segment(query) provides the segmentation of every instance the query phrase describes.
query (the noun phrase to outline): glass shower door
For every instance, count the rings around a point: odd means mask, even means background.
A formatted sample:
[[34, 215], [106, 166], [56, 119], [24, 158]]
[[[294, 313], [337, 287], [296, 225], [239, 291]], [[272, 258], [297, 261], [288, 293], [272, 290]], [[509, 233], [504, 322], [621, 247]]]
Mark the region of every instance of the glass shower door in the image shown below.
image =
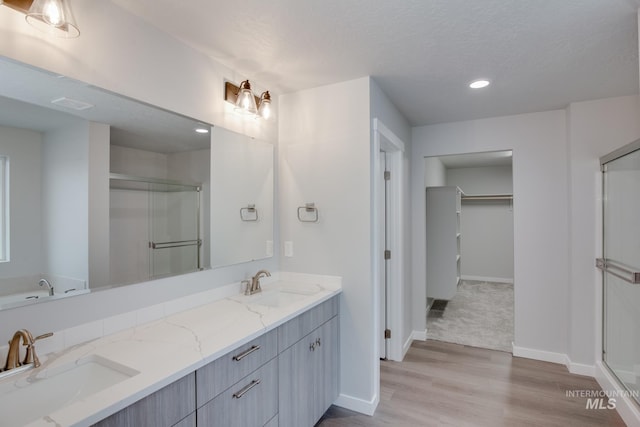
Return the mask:
[[149, 192], [150, 200], [149, 220], [150, 250], [149, 274], [151, 278], [162, 277], [200, 270], [200, 251], [201, 241], [199, 237], [199, 192], [192, 189], [185, 190], [182, 186], [165, 185], [163, 191]]
[[603, 175], [603, 258], [598, 260], [598, 266], [603, 270], [604, 288], [603, 360], [618, 379], [636, 398], [640, 392], [640, 205], [640, 146], [632, 144], [629, 148], [611, 154], [601, 159]]

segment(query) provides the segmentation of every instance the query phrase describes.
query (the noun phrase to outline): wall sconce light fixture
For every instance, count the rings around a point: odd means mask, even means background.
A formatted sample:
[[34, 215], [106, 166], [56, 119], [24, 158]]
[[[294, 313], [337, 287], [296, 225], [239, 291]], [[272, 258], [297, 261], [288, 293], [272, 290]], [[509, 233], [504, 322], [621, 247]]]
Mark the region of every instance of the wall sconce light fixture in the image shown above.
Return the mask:
[[268, 91], [263, 92], [259, 98], [253, 94], [250, 83], [247, 79], [237, 86], [230, 82], [225, 82], [225, 100], [235, 105], [235, 110], [244, 114], [251, 114], [258, 118], [270, 119], [273, 115], [271, 103], [271, 96]]
[[35, 28], [41, 31], [54, 36], [62, 38], [74, 38], [79, 36], [80, 32], [70, 8], [68, 4], [67, 0], [5, 0], [0, 3], [13, 9], [25, 14], [26, 21]]

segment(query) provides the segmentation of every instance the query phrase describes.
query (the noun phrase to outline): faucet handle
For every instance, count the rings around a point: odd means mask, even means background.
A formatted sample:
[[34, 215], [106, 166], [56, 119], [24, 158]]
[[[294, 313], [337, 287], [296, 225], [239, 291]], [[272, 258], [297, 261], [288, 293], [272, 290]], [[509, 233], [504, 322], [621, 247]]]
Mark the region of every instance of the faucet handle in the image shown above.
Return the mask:
[[50, 337], [54, 335], [54, 333], [53, 332], [49, 332], [38, 336], [34, 338], [34, 342], [38, 340]]
[[53, 332], [49, 332], [38, 336], [34, 338], [31, 342], [26, 345], [27, 349], [23, 364], [24, 365], [28, 364], [33, 363], [34, 367], [37, 368], [41, 365], [38, 357], [35, 350], [35, 341], [53, 336]]
[[243, 291], [245, 295], [250, 295], [251, 287], [251, 281], [249, 280], [242, 280], [240, 284], [244, 286], [244, 291]]

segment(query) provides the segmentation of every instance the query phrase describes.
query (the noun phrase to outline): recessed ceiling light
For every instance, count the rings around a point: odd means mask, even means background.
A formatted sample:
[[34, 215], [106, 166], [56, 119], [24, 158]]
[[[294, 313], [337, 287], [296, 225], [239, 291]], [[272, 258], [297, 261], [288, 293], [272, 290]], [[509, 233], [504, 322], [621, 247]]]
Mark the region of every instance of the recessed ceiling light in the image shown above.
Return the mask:
[[197, 127], [199, 128], [195, 128], [195, 132], [199, 133], [200, 134], [205, 134], [209, 133], [209, 130], [207, 128], [201, 127]]
[[473, 89], [478, 89], [486, 87], [490, 85], [490, 81], [484, 79], [480, 79], [474, 81], [469, 84], [469, 87]]

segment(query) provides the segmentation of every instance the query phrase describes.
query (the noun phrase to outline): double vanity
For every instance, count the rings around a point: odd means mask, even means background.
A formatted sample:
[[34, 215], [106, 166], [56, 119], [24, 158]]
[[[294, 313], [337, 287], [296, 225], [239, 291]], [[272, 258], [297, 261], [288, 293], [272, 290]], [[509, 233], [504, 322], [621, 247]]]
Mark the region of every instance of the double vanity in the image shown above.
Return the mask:
[[119, 332], [40, 357], [41, 367], [0, 380], [0, 409], [3, 415], [0, 425], [59, 426], [197, 426], [313, 426], [338, 396], [338, 318], [341, 281], [335, 277], [279, 273], [268, 281], [263, 278], [262, 292], [244, 296], [238, 283], [189, 297], [191, 308], [168, 315], [152, 322], [123, 328]]

